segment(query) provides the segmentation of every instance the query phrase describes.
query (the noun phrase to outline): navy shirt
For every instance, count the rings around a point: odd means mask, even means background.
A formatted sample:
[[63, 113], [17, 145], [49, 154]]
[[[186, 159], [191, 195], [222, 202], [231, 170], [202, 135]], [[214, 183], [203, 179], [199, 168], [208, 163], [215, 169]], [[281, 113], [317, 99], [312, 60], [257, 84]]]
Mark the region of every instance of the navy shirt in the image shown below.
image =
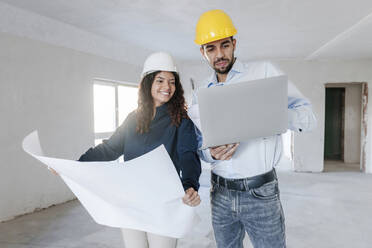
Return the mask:
[[201, 166], [199, 158], [197, 154], [198, 146], [197, 136], [196, 132], [199, 132], [190, 119], [182, 119], [181, 124], [177, 127], [171, 123], [171, 120], [166, 103], [161, 106], [156, 108], [155, 118], [151, 121], [149, 131], [143, 134], [136, 133], [136, 111], [131, 112], [123, 123], [114, 133], [110, 138], [97, 146], [90, 149], [78, 159], [81, 161], [109, 161], [114, 160], [124, 154], [124, 161], [128, 161], [144, 154], [163, 144], [171, 158], [180, 177], [185, 190], [192, 187], [197, 191], [199, 187], [199, 177], [201, 173]]

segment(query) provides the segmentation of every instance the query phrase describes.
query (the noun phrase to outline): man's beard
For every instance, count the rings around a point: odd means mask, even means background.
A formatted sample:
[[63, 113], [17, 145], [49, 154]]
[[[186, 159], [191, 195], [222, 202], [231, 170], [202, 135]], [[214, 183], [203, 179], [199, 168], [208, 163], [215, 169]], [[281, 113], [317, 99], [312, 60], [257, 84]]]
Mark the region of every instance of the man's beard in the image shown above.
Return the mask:
[[[221, 70], [222, 69], [217, 69], [216, 67], [212, 68], [214, 69], [216, 73], [221, 74], [227, 74], [231, 69], [233, 65], [235, 60], [234, 56], [232, 56], [233, 58], [226, 67], [225, 69]], [[228, 59], [221, 59], [215, 62], [216, 63], [217, 63], [221, 61], [225, 61]]]

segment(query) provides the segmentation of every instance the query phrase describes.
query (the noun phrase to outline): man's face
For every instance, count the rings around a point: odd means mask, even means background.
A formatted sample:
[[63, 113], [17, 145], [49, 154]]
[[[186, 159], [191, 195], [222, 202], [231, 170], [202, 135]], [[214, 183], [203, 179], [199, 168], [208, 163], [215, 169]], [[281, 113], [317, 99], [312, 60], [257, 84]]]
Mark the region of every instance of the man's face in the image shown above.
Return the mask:
[[229, 37], [227, 38], [208, 43], [202, 46], [200, 49], [201, 52], [210, 65], [217, 73], [222, 74], [227, 74], [231, 69], [234, 62], [234, 53], [236, 45], [236, 40]]

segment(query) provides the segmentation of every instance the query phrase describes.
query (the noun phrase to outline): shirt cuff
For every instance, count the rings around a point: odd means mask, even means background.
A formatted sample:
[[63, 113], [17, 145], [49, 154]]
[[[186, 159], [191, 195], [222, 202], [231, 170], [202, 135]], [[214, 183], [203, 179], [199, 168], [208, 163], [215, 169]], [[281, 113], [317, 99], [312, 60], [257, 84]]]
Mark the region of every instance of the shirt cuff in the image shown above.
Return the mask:
[[205, 148], [207, 149], [199, 150], [198, 151], [199, 155], [202, 160], [208, 163], [213, 163], [217, 161], [218, 160], [213, 159], [213, 158], [210, 152], [209, 148]]

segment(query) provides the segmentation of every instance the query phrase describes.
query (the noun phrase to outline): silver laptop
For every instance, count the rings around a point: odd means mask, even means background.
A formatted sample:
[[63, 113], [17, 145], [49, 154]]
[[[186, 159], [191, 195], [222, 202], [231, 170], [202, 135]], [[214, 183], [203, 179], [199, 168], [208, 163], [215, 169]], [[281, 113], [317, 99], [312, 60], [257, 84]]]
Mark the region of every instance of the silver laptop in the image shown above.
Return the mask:
[[198, 91], [197, 95], [199, 106], [200, 119], [203, 138], [203, 149], [209, 147], [245, 141], [260, 137], [265, 137], [286, 132], [288, 125], [288, 98], [287, 94], [288, 82], [287, 76], [274, 77], [237, 83], [229, 84], [208, 88], [203, 88]]

